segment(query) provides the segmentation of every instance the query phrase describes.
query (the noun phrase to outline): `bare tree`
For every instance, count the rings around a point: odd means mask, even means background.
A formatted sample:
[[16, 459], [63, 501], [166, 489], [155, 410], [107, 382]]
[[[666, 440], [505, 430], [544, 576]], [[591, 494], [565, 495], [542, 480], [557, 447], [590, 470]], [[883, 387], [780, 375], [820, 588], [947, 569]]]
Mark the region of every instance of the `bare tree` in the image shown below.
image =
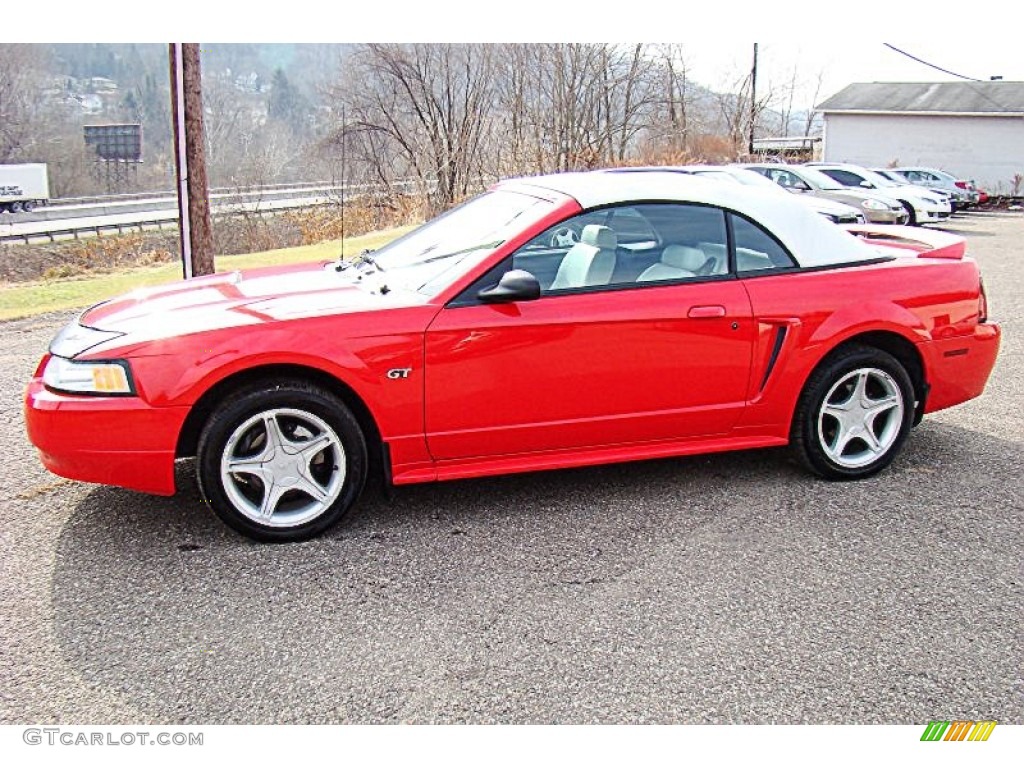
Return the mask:
[[692, 110], [687, 73], [687, 64], [682, 46], [678, 44], [667, 44], [660, 47], [658, 61], [662, 71], [664, 80], [664, 89], [661, 103], [665, 112], [660, 116], [663, 134], [672, 150], [686, 150], [690, 127], [688, 119]]
[[39, 46], [24, 44], [0, 44], [0, 162], [9, 162], [27, 154], [38, 137], [39, 126], [32, 124], [41, 107], [41, 94], [44, 78], [42, 70], [43, 56]]
[[578, 43], [504, 46], [497, 65], [496, 110], [506, 131], [501, 135], [510, 142], [505, 156], [512, 158], [511, 166], [521, 172], [544, 172], [573, 170], [623, 162], [633, 149], [640, 134], [649, 128], [656, 103], [655, 64], [646, 45], [626, 46]]
[[478, 186], [491, 119], [493, 46], [452, 44], [426, 45], [371, 44], [360, 47], [349, 59], [345, 79], [334, 91], [336, 103], [347, 111], [346, 123], [334, 138], [336, 142], [347, 141], [369, 173], [390, 186], [402, 173], [414, 177], [420, 192], [428, 197], [432, 211], [443, 210]]
[[212, 176], [218, 184], [229, 183], [236, 175], [241, 162], [247, 155], [257, 127], [251, 104], [234, 86], [230, 79], [212, 74], [204, 76], [203, 87], [204, 119], [204, 130], [206, 138], [206, 153]]
[[813, 127], [816, 113], [815, 110], [820, 94], [825, 74], [825, 70], [819, 70], [816, 77], [813, 95], [806, 109], [803, 133], [805, 137], [809, 136]]

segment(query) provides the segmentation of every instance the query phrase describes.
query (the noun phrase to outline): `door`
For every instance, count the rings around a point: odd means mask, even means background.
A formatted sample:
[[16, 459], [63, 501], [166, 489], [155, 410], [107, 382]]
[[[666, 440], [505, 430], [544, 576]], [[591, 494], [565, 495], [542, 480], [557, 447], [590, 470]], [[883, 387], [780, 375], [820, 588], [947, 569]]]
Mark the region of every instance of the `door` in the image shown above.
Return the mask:
[[[543, 274], [540, 299], [504, 304], [482, 304], [473, 300], [479, 284], [440, 312], [426, 333], [425, 388], [427, 442], [434, 459], [443, 460], [676, 439], [728, 433], [742, 413], [747, 388], [754, 332], [749, 300], [743, 286], [728, 272], [724, 212], [710, 207], [673, 204], [649, 204], [584, 213], [550, 230], [509, 257], [498, 269], [532, 269]], [[614, 253], [614, 267], [597, 284], [568, 285], [555, 266], [585, 251], [590, 239], [598, 260]], [[585, 270], [561, 270], [566, 274], [584, 274]]]

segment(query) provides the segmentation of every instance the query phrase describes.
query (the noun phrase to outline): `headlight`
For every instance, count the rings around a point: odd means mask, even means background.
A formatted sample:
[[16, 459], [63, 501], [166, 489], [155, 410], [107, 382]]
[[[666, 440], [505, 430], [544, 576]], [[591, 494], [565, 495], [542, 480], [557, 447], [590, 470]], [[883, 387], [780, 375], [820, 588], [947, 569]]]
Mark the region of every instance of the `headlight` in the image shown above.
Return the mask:
[[872, 210], [888, 210], [889, 206], [879, 201], [871, 199], [867, 199], [862, 202], [862, 207]]
[[101, 343], [125, 335], [121, 332], [105, 331], [81, 325], [76, 320], [64, 327], [51, 342], [50, 349], [51, 353], [66, 358], [72, 358]]
[[127, 361], [108, 361], [98, 362], [82, 361], [78, 362], [55, 356], [51, 356], [43, 372], [43, 381], [46, 386], [55, 390], [73, 393], [104, 395], [130, 395], [134, 393]]

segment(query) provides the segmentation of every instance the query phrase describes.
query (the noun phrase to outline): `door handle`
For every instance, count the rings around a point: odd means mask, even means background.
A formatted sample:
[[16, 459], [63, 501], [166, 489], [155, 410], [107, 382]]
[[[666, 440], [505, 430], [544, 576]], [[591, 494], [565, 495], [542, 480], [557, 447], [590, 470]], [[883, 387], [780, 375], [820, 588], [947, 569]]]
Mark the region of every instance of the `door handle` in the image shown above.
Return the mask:
[[720, 318], [726, 316], [725, 306], [717, 305], [692, 306], [688, 312], [688, 317], [696, 319], [707, 318]]

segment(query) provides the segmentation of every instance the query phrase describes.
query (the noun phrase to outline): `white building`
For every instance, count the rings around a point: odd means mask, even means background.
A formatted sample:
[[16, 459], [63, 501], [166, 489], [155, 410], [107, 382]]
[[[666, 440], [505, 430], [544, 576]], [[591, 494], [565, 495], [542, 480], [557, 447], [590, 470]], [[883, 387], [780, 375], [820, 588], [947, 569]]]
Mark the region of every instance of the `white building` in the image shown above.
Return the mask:
[[1024, 82], [972, 81], [932, 83], [853, 83], [816, 107], [824, 118], [823, 141], [823, 159], [828, 162], [847, 162], [867, 166], [928, 166], [945, 170], [961, 178], [973, 179], [988, 192], [1008, 193], [1014, 188], [1014, 175], [1024, 175]]

